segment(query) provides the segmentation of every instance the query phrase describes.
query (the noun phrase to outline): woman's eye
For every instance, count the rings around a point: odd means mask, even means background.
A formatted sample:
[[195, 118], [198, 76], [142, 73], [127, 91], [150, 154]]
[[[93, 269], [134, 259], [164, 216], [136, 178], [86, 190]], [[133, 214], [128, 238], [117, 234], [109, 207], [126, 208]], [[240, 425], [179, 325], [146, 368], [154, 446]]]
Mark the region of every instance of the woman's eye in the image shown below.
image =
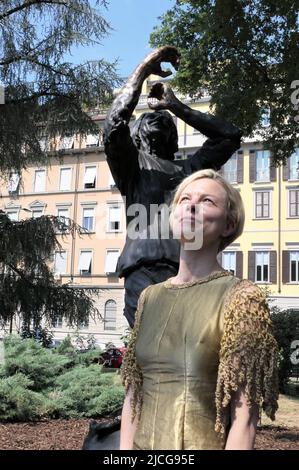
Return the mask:
[[204, 198], [204, 201], [207, 201], [213, 204], [215, 203], [209, 198]]

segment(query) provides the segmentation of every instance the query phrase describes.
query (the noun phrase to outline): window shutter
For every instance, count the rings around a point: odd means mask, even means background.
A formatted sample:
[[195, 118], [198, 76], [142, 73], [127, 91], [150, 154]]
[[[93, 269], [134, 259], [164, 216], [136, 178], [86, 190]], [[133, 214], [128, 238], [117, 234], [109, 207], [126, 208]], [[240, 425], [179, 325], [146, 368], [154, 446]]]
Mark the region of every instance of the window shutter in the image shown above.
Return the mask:
[[60, 171], [60, 190], [70, 190], [71, 186], [71, 169], [69, 168], [62, 168]]
[[121, 216], [121, 208], [118, 206], [113, 206], [109, 208], [109, 219], [111, 223], [116, 222], [120, 222]]
[[255, 150], [250, 150], [249, 153], [249, 179], [252, 183], [256, 181], [256, 154]]
[[119, 251], [117, 250], [110, 250], [112, 251], [107, 251], [106, 257], [105, 270], [106, 273], [112, 273], [116, 272], [117, 263], [119, 255]]
[[55, 273], [59, 273], [62, 274], [66, 273], [67, 260], [67, 256], [66, 251], [57, 251], [55, 254], [55, 267], [54, 269]]
[[240, 149], [237, 153], [237, 183], [243, 183], [244, 177], [243, 175], [244, 171], [244, 152], [241, 150]]
[[99, 134], [88, 134], [86, 140], [86, 146], [89, 147], [98, 146], [99, 144]]
[[94, 208], [84, 208], [83, 211], [83, 217], [85, 218], [89, 217], [87, 218], [94, 218], [94, 214], [95, 214]]
[[276, 181], [276, 176], [277, 170], [273, 163], [274, 159], [273, 161], [273, 155], [271, 155], [269, 160], [270, 170], [270, 181], [272, 182]]
[[288, 157], [285, 165], [283, 165], [283, 180], [285, 181], [289, 179], [290, 175], [290, 160]]
[[45, 170], [37, 170], [35, 173], [35, 192], [41, 192], [45, 191], [45, 188], [46, 174]]
[[270, 282], [274, 284], [278, 283], [277, 282], [277, 252], [275, 251], [270, 251]]
[[86, 167], [85, 169], [84, 184], [93, 184], [95, 183], [96, 175], [96, 167]]
[[289, 267], [289, 260], [290, 256], [289, 255], [289, 251], [285, 250], [283, 250], [282, 253], [282, 282], [285, 283], [286, 283], [290, 282], [289, 273], [290, 272]]
[[12, 193], [13, 192], [17, 192], [19, 185], [20, 180], [20, 176], [18, 173], [14, 172], [12, 172], [10, 176], [9, 182], [8, 185], [8, 192]]
[[241, 251], [237, 251], [236, 254], [236, 277], [243, 279], [243, 252]]
[[88, 271], [90, 268], [92, 256], [92, 252], [84, 251], [82, 251], [80, 255], [78, 270], [81, 271]]
[[249, 251], [248, 254], [248, 279], [254, 282], [255, 282], [255, 254], [257, 254], [253, 251]]
[[60, 139], [60, 143], [59, 146], [60, 150], [65, 150], [74, 148], [73, 147], [74, 141], [74, 137], [72, 136], [68, 137], [63, 137]]

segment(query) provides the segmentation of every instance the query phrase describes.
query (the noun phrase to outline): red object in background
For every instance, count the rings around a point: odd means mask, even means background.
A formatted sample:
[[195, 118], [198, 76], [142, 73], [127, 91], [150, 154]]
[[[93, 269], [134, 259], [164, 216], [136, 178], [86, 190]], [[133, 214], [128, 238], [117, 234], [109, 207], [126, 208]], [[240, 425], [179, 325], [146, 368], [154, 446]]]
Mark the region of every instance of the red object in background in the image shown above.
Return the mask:
[[115, 368], [119, 368], [121, 366], [126, 349], [127, 348], [123, 347], [118, 348], [114, 347], [115, 348], [110, 348], [105, 351], [101, 356], [99, 362], [105, 367]]

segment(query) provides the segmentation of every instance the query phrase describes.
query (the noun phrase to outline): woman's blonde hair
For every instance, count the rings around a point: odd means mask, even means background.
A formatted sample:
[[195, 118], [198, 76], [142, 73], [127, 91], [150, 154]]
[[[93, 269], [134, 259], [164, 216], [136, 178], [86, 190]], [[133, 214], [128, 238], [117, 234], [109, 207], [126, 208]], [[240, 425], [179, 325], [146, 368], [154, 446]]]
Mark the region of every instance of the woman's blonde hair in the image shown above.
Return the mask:
[[203, 169], [205, 170], [200, 170], [187, 177], [180, 183], [175, 192], [171, 206], [170, 221], [171, 228], [173, 221], [173, 213], [175, 208], [182, 193], [189, 184], [199, 179], [208, 178], [218, 181], [222, 186], [226, 192], [227, 196], [227, 222], [233, 224], [235, 228], [233, 232], [228, 237], [223, 237], [219, 245], [218, 252], [221, 251], [229, 245], [241, 235], [243, 231], [245, 219], [245, 212], [242, 199], [238, 190], [231, 185], [228, 181], [215, 171], [211, 169]]

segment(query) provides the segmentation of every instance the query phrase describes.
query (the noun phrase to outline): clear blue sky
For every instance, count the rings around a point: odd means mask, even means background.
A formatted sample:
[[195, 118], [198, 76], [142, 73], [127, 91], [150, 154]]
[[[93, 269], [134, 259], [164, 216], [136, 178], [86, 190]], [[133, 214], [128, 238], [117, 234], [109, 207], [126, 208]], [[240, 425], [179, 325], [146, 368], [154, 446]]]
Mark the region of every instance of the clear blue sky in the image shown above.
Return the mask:
[[103, 15], [110, 24], [113, 29], [108, 37], [102, 40], [102, 46], [97, 46], [81, 48], [73, 52], [73, 57], [67, 59], [81, 64], [85, 60], [89, 60], [103, 58], [109, 61], [119, 59], [118, 72], [122, 77], [128, 76], [147, 53], [151, 50], [149, 46], [149, 38], [154, 26], [159, 24], [158, 17], [165, 12], [175, 4], [175, 0], [109, 0], [108, 8], [103, 10]]

